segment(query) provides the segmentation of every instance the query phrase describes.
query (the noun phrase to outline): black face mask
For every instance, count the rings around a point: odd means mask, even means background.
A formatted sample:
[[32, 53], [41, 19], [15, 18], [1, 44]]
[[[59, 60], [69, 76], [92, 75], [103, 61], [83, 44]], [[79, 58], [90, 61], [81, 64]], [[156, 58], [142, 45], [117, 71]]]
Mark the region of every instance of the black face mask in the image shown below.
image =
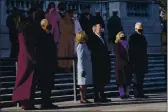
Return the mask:
[[143, 29], [138, 29], [139, 34], [140, 33], [143, 33]]
[[121, 37], [121, 40], [125, 40], [125, 37]]
[[51, 24], [50, 23], [47, 27], [48, 30], [51, 30], [52, 28]]

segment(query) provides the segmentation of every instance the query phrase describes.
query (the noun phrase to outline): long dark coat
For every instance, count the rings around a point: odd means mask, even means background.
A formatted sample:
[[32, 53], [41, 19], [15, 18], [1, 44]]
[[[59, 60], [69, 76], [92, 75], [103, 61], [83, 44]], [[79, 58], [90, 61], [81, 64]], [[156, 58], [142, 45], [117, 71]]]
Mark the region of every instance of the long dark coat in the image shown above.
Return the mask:
[[79, 19], [80, 24], [83, 30], [84, 31], [85, 31], [87, 35], [90, 35], [92, 32], [93, 21], [93, 17], [90, 13], [90, 17], [88, 20], [87, 15], [88, 14], [84, 13], [82, 14], [81, 15]]
[[110, 76], [111, 66], [111, 62], [107, 46], [106, 42], [104, 41], [105, 44], [104, 45], [102, 41], [101, 41], [97, 35], [93, 34], [92, 33], [92, 37], [88, 40], [88, 47], [90, 48], [91, 52], [92, 65], [93, 67], [92, 66], [93, 74], [93, 83], [96, 84], [101, 84], [105, 85], [109, 83], [110, 81]]
[[120, 43], [116, 43], [114, 47], [115, 47], [114, 54], [115, 52], [115, 67], [116, 81], [118, 86], [128, 85], [130, 84], [132, 79], [131, 74], [132, 76], [131, 71], [131, 67], [129, 61], [128, 53], [128, 49], [124, 48], [122, 44]]
[[112, 43], [116, 43], [113, 41], [115, 41], [117, 33], [121, 31], [123, 31], [123, 29], [120, 18], [117, 16], [113, 16], [115, 15], [111, 16], [108, 20], [107, 26], [108, 32], [108, 40], [114, 42]]
[[6, 20], [6, 24], [9, 30], [9, 39], [11, 43], [11, 48], [10, 57], [15, 58], [17, 58], [19, 50], [18, 35], [18, 33], [14, 19], [16, 18], [12, 15], [9, 15]]
[[25, 23], [21, 24], [23, 25], [21, 29], [23, 30], [18, 34], [19, 45], [20, 47], [18, 58], [18, 70], [17, 70], [15, 86], [13, 91], [13, 95], [12, 100], [13, 102], [17, 102], [25, 100], [30, 100], [32, 91], [32, 82], [34, 73], [35, 59], [35, 38], [33, 34], [34, 34], [32, 25], [30, 24], [32, 23]]
[[132, 34], [129, 38], [129, 56], [130, 62], [133, 67], [134, 74], [135, 73], [147, 73], [148, 71], [148, 63], [147, 48], [147, 43], [146, 39], [144, 35], [141, 35], [136, 32]]
[[37, 60], [36, 61], [36, 75], [38, 79], [41, 79], [46, 81], [47, 84], [47, 78], [50, 79], [54, 76], [55, 71], [56, 73], [56, 68], [57, 62], [56, 64], [57, 57], [56, 46], [55, 48], [54, 40], [52, 34], [48, 33], [47, 33], [43, 30], [41, 29], [39, 33], [39, 37], [37, 42], [36, 53]]

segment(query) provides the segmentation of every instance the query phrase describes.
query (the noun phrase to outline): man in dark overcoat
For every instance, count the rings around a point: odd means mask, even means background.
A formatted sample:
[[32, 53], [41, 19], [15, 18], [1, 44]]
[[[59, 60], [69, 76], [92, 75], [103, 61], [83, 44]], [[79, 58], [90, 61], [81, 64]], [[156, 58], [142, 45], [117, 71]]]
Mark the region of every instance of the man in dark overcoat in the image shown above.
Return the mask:
[[115, 41], [117, 33], [121, 31], [123, 31], [123, 29], [120, 18], [118, 16], [118, 12], [117, 11], [113, 11], [113, 15], [108, 19], [107, 27], [108, 31], [108, 43], [111, 51], [112, 50], [112, 46], [115, 44], [114, 40]]
[[6, 22], [6, 24], [9, 30], [9, 39], [11, 43], [11, 48], [10, 57], [13, 58], [17, 58], [19, 51], [18, 35], [18, 32], [16, 26], [17, 28], [16, 24], [16, 20], [18, 15], [18, 10], [16, 8], [12, 11], [11, 15], [8, 15]]
[[142, 23], [138, 22], [135, 25], [135, 33], [132, 34], [129, 38], [129, 59], [131, 64], [133, 68], [134, 78], [134, 97], [137, 98], [146, 98], [148, 97], [144, 95], [143, 90], [143, 84], [145, 75], [148, 71], [148, 64], [147, 47], [147, 41], [144, 35], [143, 34], [143, 28]]
[[93, 69], [93, 77], [94, 95], [94, 101], [95, 103], [100, 102], [108, 102], [112, 100], [107, 99], [104, 92], [105, 88], [105, 84], [106, 86], [110, 81], [110, 77], [111, 63], [106, 42], [101, 36], [101, 31], [102, 27], [99, 23], [95, 23], [94, 28], [95, 26], [95, 31], [92, 35], [92, 38], [88, 39], [88, 46], [91, 52], [91, 56]]
[[56, 63], [55, 63], [57, 59], [56, 49], [54, 41], [52, 35], [53, 37], [53, 35], [49, 33], [48, 26], [48, 21], [47, 19], [43, 19], [41, 22], [42, 29], [39, 32], [39, 37], [37, 41], [36, 54], [37, 59], [36, 60], [35, 78], [38, 81], [41, 91], [42, 98], [41, 105], [42, 103], [41, 108], [44, 109], [49, 109], [58, 108], [58, 106], [52, 104], [52, 102], [50, 98], [51, 96], [51, 91], [54, 85], [54, 75], [56, 72]]
[[79, 20], [81, 26], [83, 30], [83, 32], [84, 30], [89, 37], [90, 37], [90, 36], [93, 32], [92, 31], [93, 21], [93, 17], [90, 13], [90, 7], [89, 6], [85, 8], [87, 9], [84, 10], [84, 13], [81, 14]]

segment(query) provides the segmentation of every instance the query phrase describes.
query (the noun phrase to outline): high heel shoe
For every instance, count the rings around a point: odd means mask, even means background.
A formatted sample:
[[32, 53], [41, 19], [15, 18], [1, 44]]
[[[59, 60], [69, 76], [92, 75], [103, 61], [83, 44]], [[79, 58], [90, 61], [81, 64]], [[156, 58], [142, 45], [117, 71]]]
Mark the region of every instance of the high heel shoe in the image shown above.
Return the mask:
[[38, 109], [33, 106], [26, 106], [22, 105], [21, 108], [21, 109], [26, 110], [36, 110]]
[[80, 100], [80, 103], [84, 104], [91, 103], [93, 103], [87, 100]]

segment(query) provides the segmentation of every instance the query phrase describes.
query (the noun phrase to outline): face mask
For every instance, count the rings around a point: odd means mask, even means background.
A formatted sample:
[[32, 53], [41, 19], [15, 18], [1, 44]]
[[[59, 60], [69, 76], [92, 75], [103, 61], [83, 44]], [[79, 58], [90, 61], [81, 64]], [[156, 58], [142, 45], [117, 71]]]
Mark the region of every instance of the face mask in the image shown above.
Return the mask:
[[121, 40], [125, 40], [125, 37], [121, 37]]
[[51, 30], [52, 28], [51, 24], [50, 26], [49, 24], [47, 27], [48, 30]]
[[78, 18], [76, 17], [79, 15], [75, 14], [73, 16], [74, 18]]
[[143, 29], [138, 29], [139, 34], [140, 33], [143, 33]]
[[100, 13], [96, 13], [96, 16], [100, 16]]

